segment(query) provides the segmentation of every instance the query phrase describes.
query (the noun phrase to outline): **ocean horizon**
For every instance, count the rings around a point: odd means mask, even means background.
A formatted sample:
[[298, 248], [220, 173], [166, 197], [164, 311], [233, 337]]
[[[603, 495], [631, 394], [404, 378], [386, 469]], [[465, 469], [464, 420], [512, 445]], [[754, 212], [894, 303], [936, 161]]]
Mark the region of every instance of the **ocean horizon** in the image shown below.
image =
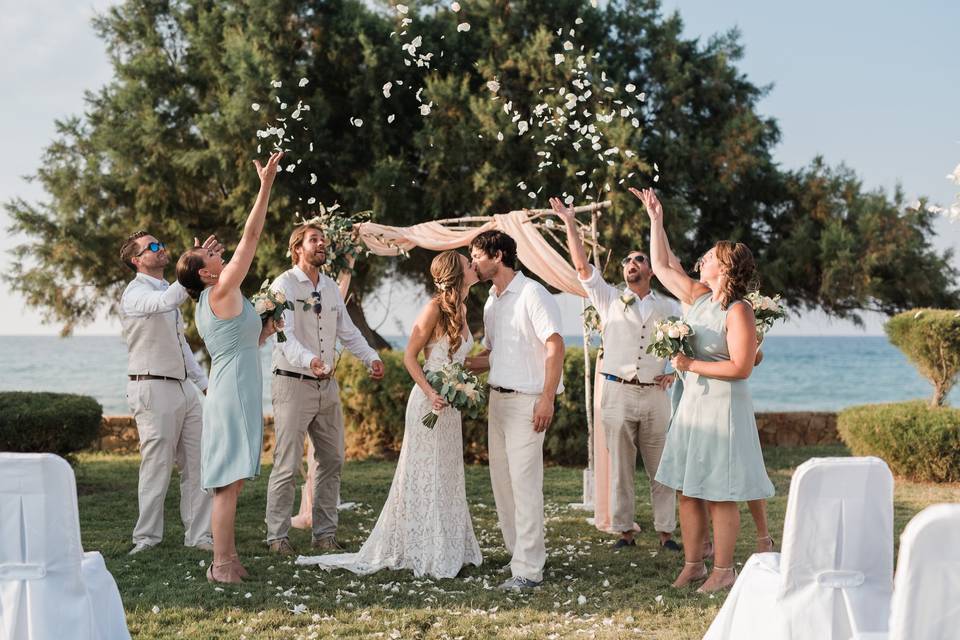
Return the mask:
[[[764, 360], [749, 379], [756, 411], [836, 411], [852, 405], [930, 398], [933, 388], [884, 336], [771, 336], [763, 342]], [[126, 399], [126, 347], [120, 335], [99, 336], [0, 336], [0, 390], [49, 391], [90, 395], [100, 402], [106, 415], [130, 414]], [[261, 352], [264, 375], [264, 412], [271, 413], [269, 386], [270, 345], [265, 345]], [[397, 348], [403, 348], [407, 339], [402, 336], [383, 336]], [[565, 336], [567, 345], [580, 346], [583, 338], [577, 336]], [[947, 399], [954, 406], [960, 399], [960, 390], [954, 390]]]

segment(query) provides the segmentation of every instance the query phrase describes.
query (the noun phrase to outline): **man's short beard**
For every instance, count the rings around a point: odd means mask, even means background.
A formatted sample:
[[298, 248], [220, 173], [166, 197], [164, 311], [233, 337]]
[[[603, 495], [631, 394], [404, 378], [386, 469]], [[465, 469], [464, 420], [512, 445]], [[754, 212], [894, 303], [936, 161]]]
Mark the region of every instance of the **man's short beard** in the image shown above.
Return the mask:
[[629, 284], [634, 284], [643, 280], [643, 276], [638, 273], [633, 274], [625, 276], [625, 281]]
[[304, 257], [310, 266], [319, 267], [323, 266], [326, 262], [326, 258], [325, 253], [318, 253], [316, 252], [311, 255], [304, 255]]

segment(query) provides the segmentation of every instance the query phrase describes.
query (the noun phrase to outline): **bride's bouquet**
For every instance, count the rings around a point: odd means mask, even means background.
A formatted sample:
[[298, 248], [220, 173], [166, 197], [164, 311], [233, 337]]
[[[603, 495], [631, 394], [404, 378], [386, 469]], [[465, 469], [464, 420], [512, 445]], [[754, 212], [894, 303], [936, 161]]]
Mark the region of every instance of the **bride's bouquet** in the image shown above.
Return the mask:
[[[478, 377], [464, 368], [461, 363], [448, 363], [439, 370], [428, 372], [426, 376], [429, 383], [448, 404], [452, 408], [458, 410], [463, 415], [470, 418], [477, 418], [481, 414], [485, 401], [485, 394], [484, 389]], [[423, 424], [430, 429], [434, 428], [439, 418], [439, 413], [434, 410], [422, 417]]]
[[680, 319], [673, 315], [656, 323], [656, 331], [653, 342], [647, 347], [647, 353], [654, 353], [658, 358], [669, 359], [680, 353], [692, 358], [694, 354], [690, 342], [690, 338], [694, 333], [691, 327]]
[[[272, 318], [276, 324], [280, 324], [283, 312], [288, 309], [293, 310], [294, 306], [292, 302], [287, 300], [284, 293], [280, 291], [275, 291], [270, 289], [270, 280], [266, 279], [262, 284], [259, 291], [251, 297], [250, 301], [254, 306], [255, 310], [260, 316], [263, 323]], [[278, 330], [276, 334], [278, 342], [286, 342], [286, 336], [282, 330]]]
[[749, 293], [745, 296], [746, 300], [750, 303], [754, 311], [758, 344], [762, 342], [765, 335], [770, 329], [776, 321], [784, 319], [787, 316], [784, 308], [780, 301], [781, 297], [779, 294], [772, 297], [762, 295], [758, 290]]

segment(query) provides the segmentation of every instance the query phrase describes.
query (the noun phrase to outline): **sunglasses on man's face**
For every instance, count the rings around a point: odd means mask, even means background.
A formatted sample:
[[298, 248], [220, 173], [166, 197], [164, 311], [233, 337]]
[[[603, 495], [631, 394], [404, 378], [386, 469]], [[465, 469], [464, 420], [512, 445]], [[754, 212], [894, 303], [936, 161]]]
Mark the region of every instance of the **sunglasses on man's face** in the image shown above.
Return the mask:
[[138, 257], [147, 251], [157, 253], [165, 248], [165, 244], [161, 242], [150, 242], [142, 251], [135, 255]]
[[638, 264], [642, 264], [646, 262], [647, 258], [643, 255], [637, 255], [633, 256], [629, 256], [625, 257], [621, 260], [621, 265], [625, 266], [632, 261]]

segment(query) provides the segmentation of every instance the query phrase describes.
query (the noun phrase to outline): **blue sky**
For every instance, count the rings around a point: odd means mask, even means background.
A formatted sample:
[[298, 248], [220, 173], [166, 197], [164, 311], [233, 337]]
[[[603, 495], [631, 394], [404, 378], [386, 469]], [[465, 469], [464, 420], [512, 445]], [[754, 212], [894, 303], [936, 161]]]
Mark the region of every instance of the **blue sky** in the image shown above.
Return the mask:
[[[756, 84], [774, 84], [759, 110], [778, 119], [783, 136], [774, 156], [786, 168], [800, 167], [820, 153], [832, 164], [844, 162], [857, 171], [867, 186], [892, 190], [899, 182], [910, 198], [923, 194], [944, 205], [953, 201], [958, 188], [944, 178], [960, 161], [960, 57], [956, 52], [956, 31], [960, 23], [960, 3], [917, 0], [912, 3], [808, 0], [802, 3], [763, 2], [759, 0], [693, 1], [664, 1], [664, 11], [678, 10], [685, 21], [685, 35], [704, 38], [737, 26], [746, 52], [738, 67]], [[9, 52], [0, 67], [0, 83], [4, 88], [0, 129], [8, 151], [0, 157], [0, 202], [16, 196], [39, 200], [43, 192], [20, 178], [38, 167], [43, 148], [54, 137], [54, 119], [83, 112], [82, 91], [100, 87], [110, 79], [110, 66], [89, 22], [94, 12], [112, 4], [107, 0], [72, 2], [65, 0], [36, 0], [5, 6], [0, 35]], [[0, 334], [55, 334], [58, 327], [43, 325], [37, 313], [24, 309], [22, 301], [0, 282]], [[407, 288], [393, 284], [368, 305], [369, 320], [391, 335], [412, 322], [413, 310], [400, 310], [398, 300], [410, 300]], [[773, 331], [777, 334], [829, 334], [862, 333], [847, 322], [831, 321], [816, 313], [803, 314]], [[939, 222], [937, 247], [957, 246], [960, 241], [960, 223]], [[580, 304], [574, 300], [563, 301], [565, 332], [576, 332]], [[78, 333], [117, 333], [117, 322], [105, 318]], [[0, 268], [8, 263], [6, 252], [16, 241], [5, 234], [0, 239]], [[881, 333], [881, 322], [876, 318], [868, 321], [868, 333]], [[0, 212], [0, 226], [9, 224], [5, 212]]]

